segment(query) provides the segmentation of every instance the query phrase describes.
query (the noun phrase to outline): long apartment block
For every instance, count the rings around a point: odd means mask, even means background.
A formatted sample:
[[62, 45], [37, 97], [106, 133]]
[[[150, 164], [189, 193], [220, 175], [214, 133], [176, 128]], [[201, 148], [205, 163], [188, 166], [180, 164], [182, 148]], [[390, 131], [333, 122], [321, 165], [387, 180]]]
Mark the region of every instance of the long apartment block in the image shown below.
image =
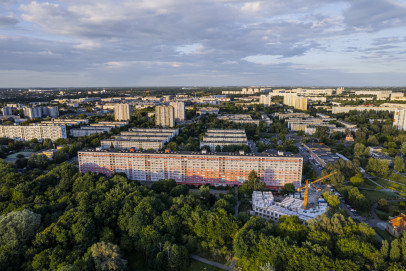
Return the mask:
[[166, 142], [168, 142], [174, 135], [178, 133], [178, 129], [134, 129], [133, 131], [121, 132], [115, 139], [109, 140], [103, 140], [101, 143], [101, 147], [104, 149], [110, 148], [121, 149], [151, 149], [158, 150], [162, 148]]
[[52, 140], [52, 141], [56, 140], [60, 138], [67, 138], [66, 127], [62, 125], [54, 126], [41, 125], [23, 126], [12, 126], [0, 125], [0, 137], [10, 138], [16, 140], [28, 141], [34, 139], [42, 140], [47, 138]]
[[293, 183], [295, 187], [299, 187], [302, 176], [303, 158], [297, 155], [279, 153], [275, 154], [265, 153], [254, 154], [232, 153], [180, 152], [158, 151], [111, 150], [93, 150], [81, 151], [78, 153], [79, 161], [79, 168], [82, 173], [91, 172], [99, 173], [111, 176], [115, 173], [125, 173], [128, 178], [132, 180], [145, 181], [156, 181], [164, 179], [174, 179], [177, 183], [186, 184], [199, 185], [203, 184], [240, 185], [247, 180], [250, 172], [254, 169], [262, 181], [264, 181], [267, 187], [273, 189], [278, 189], [283, 187], [287, 183]]
[[218, 145], [222, 148], [222, 147], [232, 145], [247, 145], [248, 143], [246, 134], [244, 129], [240, 129], [208, 129], [205, 135], [200, 143], [200, 147], [207, 146], [209, 147], [211, 151], [214, 151]]
[[104, 149], [112, 148], [112, 147], [116, 149], [143, 149], [147, 150], [148, 149], [152, 149], [157, 150], [163, 148], [164, 144], [165, 144], [166, 140], [153, 139], [149, 139], [145, 138], [146, 139], [114, 139], [102, 140], [101, 143], [101, 148]]
[[167, 133], [173, 135], [171, 136], [175, 136], [179, 134], [179, 129], [177, 128], [170, 129], [168, 128], [134, 128], [130, 130], [132, 131], [127, 133], [129, 133], [133, 132], [141, 134], [152, 134], [150, 133], [158, 134]]

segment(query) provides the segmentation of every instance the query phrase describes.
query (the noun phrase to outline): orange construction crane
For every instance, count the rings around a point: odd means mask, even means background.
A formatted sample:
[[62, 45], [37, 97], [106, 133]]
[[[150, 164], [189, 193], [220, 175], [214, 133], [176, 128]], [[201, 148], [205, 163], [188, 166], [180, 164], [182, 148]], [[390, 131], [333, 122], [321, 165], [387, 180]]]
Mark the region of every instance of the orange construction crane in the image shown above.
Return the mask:
[[304, 201], [303, 208], [307, 209], [308, 188], [309, 190], [310, 185], [325, 179], [337, 173], [338, 172], [334, 172], [330, 174], [318, 179], [314, 181], [309, 183], [309, 180], [306, 180], [306, 185], [301, 187], [297, 189], [297, 191], [301, 191], [301, 190], [305, 189], [304, 197]]

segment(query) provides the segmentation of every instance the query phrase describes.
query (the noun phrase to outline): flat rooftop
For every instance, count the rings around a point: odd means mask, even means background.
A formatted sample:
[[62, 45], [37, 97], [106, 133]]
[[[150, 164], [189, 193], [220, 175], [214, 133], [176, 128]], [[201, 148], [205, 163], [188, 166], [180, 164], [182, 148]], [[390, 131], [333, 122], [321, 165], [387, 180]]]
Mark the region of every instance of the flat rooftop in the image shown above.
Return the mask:
[[207, 153], [187, 151], [173, 151], [169, 152], [163, 151], [141, 150], [129, 151], [131, 150], [105, 150], [90, 149], [86, 150], [79, 151], [81, 152], [87, 152], [122, 153], [126, 153], [149, 154], [164, 154], [169, 155], [173, 154], [182, 155], [190, 155], [213, 156], [228, 156], [251, 157], [275, 157], [298, 158], [304, 158], [298, 154], [286, 153], [282, 154], [276, 153], [243, 153], [236, 152], [238, 153], [228, 152], [207, 152]]

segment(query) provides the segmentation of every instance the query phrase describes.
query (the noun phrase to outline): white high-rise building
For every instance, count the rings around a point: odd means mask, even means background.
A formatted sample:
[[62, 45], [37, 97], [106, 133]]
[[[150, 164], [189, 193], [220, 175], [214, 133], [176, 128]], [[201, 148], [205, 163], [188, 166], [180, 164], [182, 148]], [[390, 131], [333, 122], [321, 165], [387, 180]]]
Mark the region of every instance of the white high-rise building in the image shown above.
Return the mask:
[[295, 93], [286, 93], [282, 96], [284, 96], [284, 100], [283, 102], [285, 105], [294, 107], [296, 109], [303, 110], [307, 110], [307, 108], [308, 98], [306, 97], [299, 96]]
[[59, 117], [59, 108], [56, 106], [52, 106], [54, 107], [47, 107], [47, 114], [51, 117], [56, 118], [54, 117]]
[[304, 97], [296, 96], [295, 99], [295, 103], [294, 108], [297, 109], [306, 111], [307, 109], [308, 98]]
[[283, 102], [285, 105], [294, 107], [295, 105], [295, 99], [297, 96], [297, 94], [295, 93], [287, 93], [283, 95], [284, 97]]
[[175, 125], [175, 118], [174, 107], [172, 106], [156, 106], [155, 111], [156, 109], [155, 116], [155, 123], [157, 126], [168, 127], [174, 127]]
[[393, 127], [397, 128], [399, 130], [406, 130], [406, 109], [399, 109], [394, 112]]
[[27, 108], [23, 108], [24, 115], [29, 118], [31, 119], [38, 118], [47, 117], [49, 116], [54, 118], [59, 116], [59, 109], [57, 106], [49, 107], [43, 107], [37, 106], [39, 107], [34, 107], [30, 108], [26, 107]]
[[125, 121], [130, 120], [131, 116], [131, 108], [130, 104], [116, 104], [114, 107], [115, 120], [118, 121]]
[[270, 106], [272, 103], [272, 95], [260, 95], [260, 98], [259, 103], [264, 105], [265, 106]]
[[184, 121], [185, 119], [185, 106], [184, 102], [181, 102], [177, 101], [175, 102], [170, 102], [170, 107], [171, 105], [174, 109], [174, 113], [175, 119], [177, 121]]
[[2, 110], [4, 116], [8, 115], [12, 115], [12, 108], [10, 107], [3, 107]]
[[37, 118], [41, 118], [42, 116], [42, 109], [41, 107], [37, 107], [29, 108], [27, 107], [23, 109], [23, 111], [25, 116], [31, 119]]

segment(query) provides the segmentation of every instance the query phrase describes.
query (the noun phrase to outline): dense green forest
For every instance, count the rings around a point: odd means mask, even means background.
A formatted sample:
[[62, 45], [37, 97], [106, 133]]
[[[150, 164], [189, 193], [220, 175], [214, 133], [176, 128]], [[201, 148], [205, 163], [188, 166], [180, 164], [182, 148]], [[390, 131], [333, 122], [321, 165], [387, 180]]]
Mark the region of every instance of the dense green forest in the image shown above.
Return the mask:
[[[282, 217], [276, 225], [259, 217], [251, 217], [243, 211], [235, 218], [234, 213], [235, 198], [233, 189], [215, 198], [206, 186], [192, 192], [184, 185], [177, 185], [171, 180], [165, 180], [154, 183], [151, 187], [143, 186], [118, 174], [111, 178], [100, 175], [78, 173], [76, 167], [66, 163], [57, 166], [45, 174], [33, 171], [28, 174], [20, 174], [10, 165], [0, 161], [0, 270], [125, 270], [129, 255], [141, 255], [154, 270], [185, 270], [189, 263], [189, 252], [225, 262], [236, 256], [240, 270], [403, 270], [406, 262], [406, 238], [402, 237], [389, 243], [385, 241], [381, 244], [376, 241], [374, 230], [343, 215], [334, 204], [327, 214], [304, 225], [295, 217]], [[328, 195], [328, 202], [337, 202], [333, 195]]]

